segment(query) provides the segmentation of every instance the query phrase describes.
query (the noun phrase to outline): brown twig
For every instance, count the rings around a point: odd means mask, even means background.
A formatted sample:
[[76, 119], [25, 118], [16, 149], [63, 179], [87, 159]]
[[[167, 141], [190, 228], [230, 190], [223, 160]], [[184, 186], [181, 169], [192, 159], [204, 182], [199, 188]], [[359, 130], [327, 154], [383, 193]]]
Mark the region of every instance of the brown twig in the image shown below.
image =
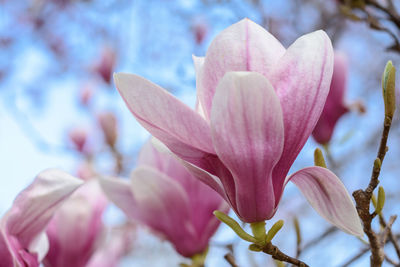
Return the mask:
[[400, 265], [394, 261], [386, 255], [385, 256], [385, 260], [390, 264], [397, 267]]
[[387, 224], [381, 212], [379, 215], [379, 219], [380, 223], [383, 228], [388, 229], [388, 238], [389, 240], [392, 244], [395, 250], [399, 260], [400, 258], [400, 247], [391, 229], [391, 227], [387, 228]]
[[273, 259], [292, 264], [296, 266], [304, 267], [308, 267], [309, 266], [305, 263], [295, 258], [289, 256], [279, 250], [279, 248], [274, 245], [270, 242], [263, 247], [262, 246], [262, 251], [267, 254], [271, 255]]
[[390, 231], [391, 233], [391, 228], [393, 224], [397, 218], [397, 215], [394, 215], [390, 217], [389, 221], [384, 229], [382, 239], [382, 245], [383, 247], [386, 242], [387, 242], [387, 238], [388, 238]]
[[353, 263], [359, 259], [371, 249], [368, 247], [363, 248], [359, 253], [358, 253], [351, 258], [339, 267], [347, 267], [351, 265]]
[[373, 6], [385, 13], [396, 26], [400, 29], [400, 17], [397, 13], [394, 8], [387, 8], [383, 6], [379, 3], [373, 0], [365, 0], [365, 4]]
[[356, 206], [359, 216], [363, 223], [363, 229], [367, 236], [369, 240], [371, 251], [371, 266], [376, 267], [374, 266], [380, 267], [384, 259], [384, 251], [378, 236], [373, 230], [371, 225], [374, 216], [370, 213], [369, 209], [372, 195], [374, 190], [379, 184], [379, 176], [381, 169], [381, 165], [388, 149], [387, 146], [387, 141], [391, 125], [392, 118], [388, 116], [385, 116], [384, 125], [380, 144], [376, 159], [375, 159], [370, 181], [366, 189], [364, 190], [361, 189], [353, 192], [353, 196], [356, 202]]
[[228, 252], [230, 253], [225, 254], [224, 257], [227, 262], [232, 266], [230, 267], [239, 267], [239, 265], [237, 265], [237, 264], [234, 257], [232, 253]]
[[[369, 247], [365, 247], [358, 253], [351, 258], [343, 264], [339, 266], [341, 267], [345, 267], [349, 266], [353, 263], [359, 259], [369, 251], [370, 249]], [[398, 235], [394, 237], [396, 241], [397, 240], [400, 238]], [[388, 241], [389, 240], [386, 240], [386, 244]], [[386, 259], [386, 256], [385, 257]]]

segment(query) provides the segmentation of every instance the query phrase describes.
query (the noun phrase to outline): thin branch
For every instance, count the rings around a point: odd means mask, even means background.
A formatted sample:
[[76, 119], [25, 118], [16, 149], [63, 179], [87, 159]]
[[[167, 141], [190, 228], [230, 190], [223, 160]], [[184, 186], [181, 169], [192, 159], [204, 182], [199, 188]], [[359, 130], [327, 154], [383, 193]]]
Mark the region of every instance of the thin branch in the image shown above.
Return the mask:
[[379, 3], [373, 0], [367, 0], [364, 2], [368, 5], [369, 5], [373, 6], [387, 14], [391, 21], [400, 29], [400, 17], [397, 13], [394, 8], [387, 8], [383, 6]]
[[397, 267], [400, 265], [394, 261], [385, 254], [385, 260], [390, 264], [396, 267]]
[[[391, 227], [389, 227], [388, 230], [388, 238], [391, 243], [392, 243], [397, 255], [399, 260], [400, 260], [400, 247], [391, 229]], [[387, 229], [387, 224], [381, 212], [379, 215], [379, 219], [380, 223], [383, 228]]]
[[[347, 261], [343, 264], [339, 266], [342, 267], [347, 267], [351, 265], [353, 263], [359, 259], [369, 251], [370, 249], [369, 247], [365, 247], [358, 253], [352, 257]], [[400, 235], [397, 235], [394, 237], [396, 241], [397, 240], [400, 238]], [[388, 240], [386, 240], [386, 243], [388, 243]]]
[[227, 262], [232, 266], [230, 267], [239, 267], [236, 262], [234, 257], [232, 253], [226, 253], [224, 257]]
[[289, 256], [279, 250], [279, 248], [274, 245], [270, 242], [269, 241], [262, 249], [262, 251], [267, 254], [271, 255], [273, 259], [278, 260], [284, 262], [290, 263], [296, 266], [303, 267], [310, 267], [307, 264], [295, 258]]
[[359, 216], [363, 223], [363, 229], [367, 236], [369, 240], [371, 251], [371, 266], [381, 266], [384, 259], [384, 252], [378, 237], [376, 233], [373, 230], [371, 225], [374, 216], [370, 213], [369, 209], [372, 195], [379, 183], [379, 175], [381, 170], [381, 166], [384, 159], [387, 151], [388, 151], [387, 142], [392, 120], [389, 116], [385, 116], [383, 130], [380, 144], [379, 148], [372, 172], [369, 184], [365, 190], [361, 189], [353, 192], [353, 196], [356, 202], [356, 206]]
[[393, 224], [397, 218], [397, 215], [394, 215], [390, 217], [389, 221], [386, 226], [383, 232], [382, 243], [383, 246], [387, 241], [387, 237], [388, 238], [390, 231], [391, 233], [391, 228]]
[[371, 249], [368, 247], [363, 248], [359, 253], [358, 253], [351, 258], [339, 267], [347, 267], [351, 265], [353, 263], [359, 259]]

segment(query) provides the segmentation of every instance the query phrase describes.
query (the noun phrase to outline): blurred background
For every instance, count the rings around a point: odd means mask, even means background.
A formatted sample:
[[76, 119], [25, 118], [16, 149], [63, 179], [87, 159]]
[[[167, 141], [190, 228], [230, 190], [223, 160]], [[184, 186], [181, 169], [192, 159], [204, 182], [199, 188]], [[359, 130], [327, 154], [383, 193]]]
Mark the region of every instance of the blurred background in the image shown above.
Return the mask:
[[[399, 31], [395, 24], [386, 18], [383, 11], [367, 6], [364, 12], [340, 1], [316, 0], [269, 1], [255, 0], [150, 0], [143, 1], [112, 0], [0, 0], [0, 214], [4, 214], [11, 205], [14, 198], [41, 170], [52, 167], [60, 168], [80, 177], [96, 174], [128, 177], [134, 168], [138, 151], [149, 135], [136, 121], [125, 106], [115, 87], [112, 77], [113, 72], [127, 72], [141, 75], [167, 89], [193, 108], [195, 101], [195, 75], [191, 55], [204, 56], [213, 37], [226, 27], [246, 17], [263, 26], [287, 47], [301, 35], [323, 28], [331, 38], [335, 49], [347, 55], [349, 72], [345, 100], [359, 107], [362, 102], [366, 112], [360, 112], [357, 108], [340, 119], [331, 140], [329, 165], [351, 192], [367, 185], [380, 138], [383, 120], [383, 102], [381, 98], [381, 75], [387, 60], [391, 59], [396, 67], [400, 67]], [[296, 255], [296, 236], [292, 222], [295, 215], [300, 223], [304, 248], [300, 257], [312, 266], [343, 266], [363, 249], [363, 245], [359, 240], [333, 229], [310, 208], [297, 189], [290, 185], [285, 192], [279, 211], [270, 223], [285, 219], [284, 231], [279, 232], [275, 242], [289, 255]], [[128, 253], [120, 266], [176, 266], [185, 260], [175, 253], [172, 247], [142, 227], [137, 227]], [[269, 256], [247, 251], [247, 243], [238, 239], [232, 231], [222, 225], [212, 241], [206, 266], [230, 266], [222, 257], [232, 249], [239, 266], [273, 266]], [[400, 129], [396, 113], [389, 141], [389, 149], [380, 180], [387, 193], [386, 215], [400, 213]], [[310, 138], [293, 167], [293, 171], [313, 164], [313, 150], [320, 145]], [[117, 208], [110, 205], [103, 218], [108, 225], [117, 225], [126, 219]], [[370, 255], [364, 254], [351, 266], [367, 266]], [[399, 10], [399, 1], [394, 1], [393, 8]], [[395, 252], [388, 246], [388, 256]], [[400, 227], [396, 223], [393, 229], [398, 231]]]

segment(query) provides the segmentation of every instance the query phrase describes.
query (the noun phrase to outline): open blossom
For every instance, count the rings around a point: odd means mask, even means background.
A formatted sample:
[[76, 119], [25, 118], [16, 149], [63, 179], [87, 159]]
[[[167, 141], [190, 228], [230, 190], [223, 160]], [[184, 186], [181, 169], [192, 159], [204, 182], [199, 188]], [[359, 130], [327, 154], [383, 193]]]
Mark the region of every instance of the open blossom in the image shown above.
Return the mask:
[[132, 113], [143, 126], [177, 155], [191, 172], [225, 198], [241, 220], [250, 223], [263, 221], [270, 218], [274, 215], [280, 201], [285, 185], [290, 181], [294, 182], [313, 207], [326, 219], [348, 233], [362, 236], [362, 228], [355, 208], [349, 195], [341, 181], [329, 169], [318, 167], [307, 167], [286, 178], [290, 168], [312, 131], [321, 113], [328, 94], [333, 70], [333, 51], [329, 37], [321, 30], [300, 37], [287, 50], [270, 33], [246, 18], [222, 31], [212, 42], [204, 58], [194, 57], [198, 102], [197, 111], [192, 110], [162, 88], [139, 76], [121, 73], [114, 75], [117, 87]]
[[49, 245], [45, 230], [53, 215], [64, 202], [82, 183], [79, 179], [73, 177], [61, 171], [55, 170], [47, 170], [40, 173], [36, 178], [33, 183], [20, 193], [16, 198], [11, 208], [0, 221], [0, 267], [39, 267], [42, 260], [47, 253]]
[[328, 143], [331, 139], [335, 126], [340, 117], [347, 113], [349, 109], [345, 102], [344, 98], [346, 90], [347, 77], [348, 71], [347, 62], [345, 54], [339, 52], [335, 52], [334, 61], [334, 68], [333, 73], [332, 80], [329, 93], [323, 110], [321, 116], [318, 121], [313, 131], [312, 135], [315, 140], [320, 144], [324, 144]]
[[130, 182], [120, 179], [102, 179], [102, 186], [107, 196], [131, 218], [144, 224], [170, 241], [181, 255], [189, 257], [207, 250], [209, 240], [218, 227], [220, 222], [213, 215], [213, 211], [219, 209], [227, 211], [228, 206], [218, 194], [194, 177], [169, 153], [162, 153], [155, 150], [151, 143], [147, 143], [140, 153], [137, 169], [132, 172]]
[[102, 216], [107, 204], [107, 201], [98, 183], [97, 179], [91, 179], [78, 189], [55, 213], [46, 230], [47, 235], [49, 240], [50, 248], [48, 253], [43, 261], [45, 267], [62, 267], [64, 266], [85, 267], [93, 255], [103, 239], [104, 227], [102, 220]]

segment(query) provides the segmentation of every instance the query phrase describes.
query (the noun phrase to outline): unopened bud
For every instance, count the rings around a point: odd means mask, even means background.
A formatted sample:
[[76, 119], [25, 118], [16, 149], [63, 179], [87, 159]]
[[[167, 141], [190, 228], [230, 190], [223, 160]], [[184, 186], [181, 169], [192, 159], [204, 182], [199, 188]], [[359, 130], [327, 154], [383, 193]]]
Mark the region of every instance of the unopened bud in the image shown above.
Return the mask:
[[380, 186], [378, 190], [378, 197], [377, 201], [376, 208], [375, 212], [378, 214], [381, 212], [384, 206], [385, 202], [385, 192], [382, 186]]
[[69, 131], [68, 135], [70, 140], [74, 145], [76, 149], [80, 152], [84, 152], [85, 144], [86, 146], [88, 134], [86, 129], [78, 127], [79, 128], [73, 128], [73, 129]]
[[94, 70], [102, 79], [102, 80], [108, 84], [111, 82], [112, 75], [116, 61], [116, 55], [115, 51], [111, 48], [107, 46], [105, 46], [102, 51], [100, 59], [95, 66]]
[[297, 244], [300, 245], [302, 240], [301, 235], [301, 231], [298, 219], [297, 217], [294, 217], [293, 222], [296, 234], [296, 236]]
[[381, 167], [381, 160], [378, 158], [376, 158], [374, 162], [374, 169], [380, 169]]
[[195, 20], [192, 27], [195, 40], [197, 44], [202, 44], [208, 32], [208, 26], [205, 20], [199, 18]]
[[82, 106], [87, 107], [89, 104], [92, 98], [93, 94], [93, 89], [91, 85], [87, 84], [88, 85], [85, 85], [81, 88], [79, 97], [79, 101]]
[[377, 200], [375, 195], [373, 194], [372, 193], [371, 200], [371, 201], [375, 209], [376, 209], [377, 205]]
[[106, 143], [112, 147], [114, 146], [117, 140], [118, 134], [117, 124], [117, 120], [115, 116], [112, 112], [104, 112], [98, 115], [98, 121], [101, 128], [103, 132]]
[[322, 168], [327, 168], [323, 155], [321, 149], [317, 148], [316, 148], [314, 152], [314, 162], [315, 166], [324, 167]]
[[393, 115], [395, 111], [395, 74], [396, 70], [391, 61], [388, 61], [388, 62], [383, 73], [382, 79], [382, 83], [383, 95], [385, 107], [385, 115], [391, 118]]

